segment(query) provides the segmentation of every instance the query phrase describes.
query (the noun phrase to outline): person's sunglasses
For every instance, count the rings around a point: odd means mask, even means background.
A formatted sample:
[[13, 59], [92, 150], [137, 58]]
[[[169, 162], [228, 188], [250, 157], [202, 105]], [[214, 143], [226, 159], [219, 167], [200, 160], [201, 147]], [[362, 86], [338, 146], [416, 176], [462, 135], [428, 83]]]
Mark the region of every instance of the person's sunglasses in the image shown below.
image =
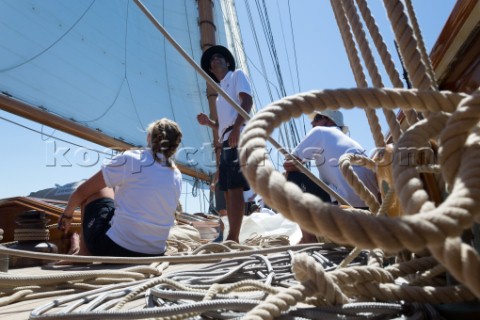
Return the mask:
[[211, 62], [215, 59], [225, 59], [224, 56], [218, 53], [216, 53], [212, 55], [210, 59], [210, 63]]
[[323, 115], [319, 114], [315, 115], [315, 116], [313, 120], [316, 121], [316, 122], [321, 120], [323, 119], [327, 120], [325, 119], [329, 119], [329, 118]]

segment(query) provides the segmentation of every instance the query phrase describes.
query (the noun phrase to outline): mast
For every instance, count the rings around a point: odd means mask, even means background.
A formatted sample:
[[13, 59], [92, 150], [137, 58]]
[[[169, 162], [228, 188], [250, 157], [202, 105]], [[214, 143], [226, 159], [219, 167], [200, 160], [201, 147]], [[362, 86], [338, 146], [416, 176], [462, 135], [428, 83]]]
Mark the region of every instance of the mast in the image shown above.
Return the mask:
[[[216, 28], [213, 19], [213, 7], [214, 5], [213, 0], [198, 0], [199, 22], [201, 38], [201, 47], [203, 51], [216, 44], [215, 34]], [[216, 108], [216, 99], [218, 95], [214, 89], [207, 83], [207, 88], [206, 93], [208, 101], [210, 115], [209, 116], [212, 120], [217, 121], [218, 119]], [[218, 134], [217, 130], [212, 129], [213, 137], [213, 143], [217, 154], [218, 147]], [[218, 155], [217, 157], [217, 165], [218, 163]]]

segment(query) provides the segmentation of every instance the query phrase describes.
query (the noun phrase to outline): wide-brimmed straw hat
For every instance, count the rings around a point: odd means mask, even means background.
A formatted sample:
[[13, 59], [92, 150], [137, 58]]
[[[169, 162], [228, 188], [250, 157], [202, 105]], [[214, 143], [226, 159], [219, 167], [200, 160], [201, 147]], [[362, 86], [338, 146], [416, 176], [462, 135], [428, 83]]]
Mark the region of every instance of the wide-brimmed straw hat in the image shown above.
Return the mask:
[[333, 121], [338, 127], [344, 127], [344, 120], [342, 112], [337, 110], [326, 110], [322, 111], [315, 111], [308, 115], [312, 121], [318, 113], [319, 114], [327, 117]]
[[202, 54], [201, 61], [201, 67], [214, 81], [219, 82], [215, 75], [210, 72], [210, 62], [213, 55], [217, 53], [221, 54], [226, 60], [229, 65], [228, 69], [231, 71], [235, 71], [235, 61], [233, 56], [229, 50], [225, 47], [220, 45], [216, 45], [209, 48]]

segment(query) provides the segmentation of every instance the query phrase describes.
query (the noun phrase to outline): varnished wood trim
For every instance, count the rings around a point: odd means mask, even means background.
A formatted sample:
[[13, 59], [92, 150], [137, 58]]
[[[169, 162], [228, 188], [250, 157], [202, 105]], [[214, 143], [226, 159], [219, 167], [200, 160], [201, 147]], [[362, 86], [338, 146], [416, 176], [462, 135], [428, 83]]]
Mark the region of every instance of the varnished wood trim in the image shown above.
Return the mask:
[[448, 67], [462, 46], [468, 39], [476, 27], [477, 29], [480, 19], [480, 1], [476, 0], [458, 0], [455, 5], [430, 54], [430, 58], [438, 80], [444, 77], [444, 73], [448, 70]]

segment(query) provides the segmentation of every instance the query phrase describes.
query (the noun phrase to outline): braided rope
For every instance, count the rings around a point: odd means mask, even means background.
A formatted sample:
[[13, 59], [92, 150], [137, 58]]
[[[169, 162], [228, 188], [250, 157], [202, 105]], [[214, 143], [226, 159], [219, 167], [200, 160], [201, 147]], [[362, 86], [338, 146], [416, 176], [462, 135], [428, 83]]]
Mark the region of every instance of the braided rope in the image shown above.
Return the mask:
[[[342, 5], [346, 14], [352, 30], [354, 34], [367, 69], [372, 79], [372, 83], [374, 87], [385, 87], [371, 50], [368, 44], [367, 38], [363, 28], [355, 5], [353, 0], [342, 0]], [[393, 110], [382, 109], [392, 134], [393, 142], [395, 143], [401, 135], [400, 125]], [[383, 143], [377, 146], [385, 147], [384, 137], [383, 139]], [[379, 138], [384, 136], [382, 134]]]
[[469, 97], [462, 101], [459, 107], [453, 115], [447, 121], [446, 126], [448, 126], [449, 130], [443, 130], [440, 135], [439, 139], [440, 141], [438, 153], [438, 159], [440, 166], [444, 169], [442, 172], [446, 185], [452, 187], [454, 178], [457, 174], [464, 153], [463, 149], [466, 141], [470, 133], [474, 128], [478, 130], [477, 126], [480, 119], [480, 89], [473, 96]]
[[383, 266], [384, 260], [384, 251], [380, 249], [371, 249], [369, 253], [367, 264], [370, 267], [375, 267], [379, 268]]
[[362, 251], [362, 249], [357, 247], [355, 247], [344, 259], [340, 264], [338, 264], [337, 268], [343, 268], [349, 265]]
[[437, 266], [438, 262], [432, 257], [425, 257], [412, 260], [392, 265], [385, 268], [385, 270], [392, 274], [393, 277], [397, 278], [406, 276], [410, 274], [414, 274], [414, 273], [432, 269], [432, 268]]
[[292, 262], [292, 269], [295, 274], [295, 278], [303, 284], [306, 289], [305, 293], [309, 296], [314, 296], [318, 298], [317, 302], [321, 305], [335, 305], [348, 303], [348, 299], [346, 295], [344, 295], [339, 285], [335, 282], [335, 278], [331, 277], [332, 273], [326, 273], [321, 264], [317, 263], [314, 258], [304, 253], [296, 254]]
[[[403, 88], [404, 86], [401, 80], [400, 75], [396, 68], [390, 53], [381, 35], [373, 17], [367, 5], [366, 0], [356, 0], [357, 4], [368, 29], [379, 54], [381, 60], [390, 79], [390, 80], [395, 88]], [[417, 115], [415, 110], [403, 110], [404, 115], [405, 113], [407, 123], [410, 125], [414, 124], [417, 120]], [[392, 131], [392, 137], [396, 143], [395, 137], [396, 133]]]
[[[316, 234], [321, 234], [338, 243], [355, 245], [364, 248], [373, 248], [377, 247], [390, 251], [397, 251], [405, 248], [412, 251], [416, 251], [443, 243], [445, 238], [458, 236], [465, 228], [470, 227], [478, 214], [479, 200], [466, 191], [475, 189], [472, 179], [461, 184], [456, 184], [448, 198], [437, 208], [431, 203], [414, 166], [405, 166], [401, 161], [410, 146], [423, 147], [429, 139], [438, 135], [445, 126], [448, 115], [438, 111], [453, 112], [464, 96], [447, 92], [377, 89], [341, 89], [337, 90], [315, 91], [284, 99], [272, 104], [259, 113], [248, 123], [240, 142], [241, 151], [240, 158], [244, 174], [252, 187], [263, 197], [266, 203], [272, 206], [288, 218], [297, 222], [307, 231]], [[365, 108], [372, 108], [380, 105], [385, 108], [391, 108], [392, 99], [396, 100], [396, 106], [403, 108], [415, 108], [421, 111], [438, 112], [435, 115], [412, 126], [402, 137], [396, 146], [393, 166], [395, 189], [398, 193], [401, 204], [408, 216], [393, 220], [385, 217], [371, 217], [350, 213], [346, 210], [324, 203], [316, 197], [304, 193], [295, 185], [287, 182], [283, 176], [274, 170], [272, 165], [263, 156], [266, 138], [281, 121], [285, 121], [299, 112], [309, 113], [315, 110], [346, 108], [357, 106]], [[472, 171], [471, 162], [463, 167]]]
[[446, 273], [446, 268], [442, 265], [438, 265], [433, 268], [429, 270], [425, 271], [411, 281], [410, 282], [411, 285], [418, 285], [416, 286], [431, 284], [433, 278]]
[[421, 31], [416, 17], [414, 8], [411, 0], [405, 0], [405, 3], [412, 27], [414, 35], [417, 40], [418, 44], [418, 48], [420, 52], [422, 61], [424, 65], [429, 76], [433, 81], [436, 85], [436, 78], [431, 63], [430, 58], [427, 52]]
[[393, 174], [395, 178], [394, 185], [404, 214], [412, 214], [423, 211], [433, 210], [434, 205], [424, 187], [420, 175], [416, 169], [416, 165], [422, 165], [422, 157], [425, 153], [434, 154], [428, 142], [431, 138], [436, 137], [441, 130], [445, 128], [445, 125], [448, 115], [444, 113], [438, 113], [431, 117], [418, 122], [410, 128], [402, 137], [395, 147], [394, 151], [393, 168]]
[[[407, 71], [412, 84], [414, 88], [429, 90], [436, 90], [436, 86], [433, 79], [429, 75], [421, 57], [418, 43], [411, 26], [409, 25], [407, 16], [402, 1], [397, 1], [383, 0], [384, 4], [395, 35], [396, 40]], [[424, 110], [428, 112], [433, 110]]]
[[377, 216], [386, 216], [388, 213], [388, 209], [393, 205], [395, 197], [395, 193], [393, 188], [390, 187], [387, 192], [385, 196], [377, 213]]
[[[384, 269], [373, 267], [354, 267], [338, 269], [328, 273], [324, 272], [323, 267], [310, 256], [300, 253], [295, 256], [292, 266], [295, 276], [301, 283], [269, 297], [246, 315], [245, 319], [272, 319], [296, 304], [305, 300], [318, 306], [347, 303], [351, 300], [360, 299], [374, 299], [378, 301], [397, 301], [402, 300], [411, 302], [438, 303], [456, 302], [473, 300], [475, 296], [464, 286], [454, 286], [437, 288], [433, 287], [427, 287], [409, 286], [394, 284], [394, 276], [402, 276], [432, 267], [436, 263], [432, 257], [421, 258], [416, 261], [411, 261]], [[308, 298], [314, 295], [316, 299]]]
[[462, 243], [461, 239], [459, 237], [447, 239], [443, 245], [433, 246], [429, 246], [429, 248], [435, 258], [444, 265], [447, 270], [460, 282], [464, 284], [478, 297], [480, 297], [480, 278], [478, 275], [480, 268], [480, 257], [477, 251], [469, 245]]
[[404, 86], [401, 80], [400, 75], [396, 68], [391, 55], [384, 41], [377, 25], [372, 14], [368, 7], [366, 0], [356, 0], [356, 2], [371, 36], [379, 54], [379, 56], [386, 70], [390, 80], [395, 88], [403, 88]]
[[282, 311], [287, 311], [291, 306], [295, 306], [296, 304], [305, 300], [307, 288], [301, 284], [297, 284], [290, 287], [285, 290], [273, 295], [268, 296], [266, 300], [265, 300], [250, 311], [242, 318], [245, 320], [252, 320], [273, 319], [276, 317], [281, 315]]
[[[32, 315], [41, 319], [47, 318], [81, 319], [94, 317], [99, 319], [106, 318], [137, 318], [157, 315], [169, 319], [178, 319], [204, 312], [206, 317], [215, 310], [224, 308], [242, 311], [249, 310], [260, 303], [257, 297], [265, 297], [264, 292], [253, 292], [244, 295], [248, 301], [241, 298], [235, 293], [229, 296], [220, 293], [231, 291], [240, 291], [248, 288], [251, 292], [252, 288], [276, 295], [280, 290], [254, 280], [241, 281], [230, 284], [217, 283], [213, 289], [211, 284], [201, 291], [196, 284], [197, 272], [204, 273], [204, 280], [226, 272], [225, 267], [232, 267], [238, 270], [238, 275], [232, 275], [229, 280], [238, 280], [239, 276], [250, 278], [252, 272], [259, 275], [268, 273], [272, 270], [279, 274], [283, 272], [291, 273], [289, 263], [291, 255], [285, 251], [281, 256], [277, 256], [270, 259], [275, 266], [271, 268], [266, 257], [261, 256], [223, 261], [215, 265], [190, 271], [186, 270], [179, 270], [161, 277], [148, 280], [137, 281], [119, 290], [112, 286], [84, 293], [71, 297], [66, 297], [32, 311]], [[139, 294], [148, 287], [150, 288], [146, 294], [148, 298], [146, 309], [140, 313], [136, 311], [123, 311], [117, 310], [130, 302], [137, 301], [141, 298]], [[195, 303], [189, 307], [182, 305], [170, 307], [168, 302], [166, 306], [159, 301], [151, 301], [163, 297], [167, 300], [180, 299], [200, 301], [211, 297], [216, 299], [209, 304]], [[331, 246], [311, 246], [301, 250], [314, 251], [331, 248]], [[183, 293], [178, 290], [151, 288], [154, 283], [160, 283], [167, 287], [183, 290]], [[251, 266], [244, 264], [244, 268], [238, 268], [238, 264], [245, 261], [253, 262]], [[46, 313], [53, 308], [63, 308], [61, 312], [54, 311]], [[268, 283], [268, 276], [263, 276], [264, 281]], [[103, 311], [112, 309], [111, 313], [107, 314]], [[160, 308], [155, 308], [155, 304], [160, 304]], [[243, 307], [246, 302], [249, 307]], [[228, 302], [220, 300], [231, 300]]]
[[355, 286], [352, 294], [377, 300], [378, 301], [399, 301], [401, 300], [409, 302], [428, 303], [447, 303], [467, 301], [471, 301], [475, 299], [475, 296], [464, 286], [454, 286], [440, 287], [422, 286], [424, 287], [399, 285], [390, 283], [385, 284], [379, 283], [362, 283]]
[[[341, 1], [331, 0], [331, 4], [337, 21], [344, 44], [347, 53], [357, 86], [364, 88], [368, 87], [367, 81], [361, 65], [359, 57], [345, 14]], [[365, 109], [365, 111], [376, 147], [385, 147], [385, 139], [382, 133], [378, 118], [374, 109]]]
[[355, 192], [365, 203], [369, 208], [371, 212], [377, 212], [380, 206], [380, 205], [376, 197], [372, 193], [365, 185], [354, 171], [351, 163], [360, 164], [364, 166], [373, 171], [375, 164], [372, 160], [364, 156], [356, 154], [345, 154], [340, 157], [339, 162], [339, 167], [345, 179]]
[[47, 276], [36, 276], [16, 275], [4, 274], [0, 273], [0, 282], [3, 287], [13, 287], [35, 283], [37, 285], [48, 285], [67, 282], [70, 281], [94, 279], [101, 276], [118, 277], [122, 277], [129, 276], [129, 277], [137, 280], [145, 278], [145, 275], [139, 273], [124, 271], [117, 271], [113, 270], [105, 271], [97, 270], [95, 271], [85, 271], [65, 272], [51, 273]]

